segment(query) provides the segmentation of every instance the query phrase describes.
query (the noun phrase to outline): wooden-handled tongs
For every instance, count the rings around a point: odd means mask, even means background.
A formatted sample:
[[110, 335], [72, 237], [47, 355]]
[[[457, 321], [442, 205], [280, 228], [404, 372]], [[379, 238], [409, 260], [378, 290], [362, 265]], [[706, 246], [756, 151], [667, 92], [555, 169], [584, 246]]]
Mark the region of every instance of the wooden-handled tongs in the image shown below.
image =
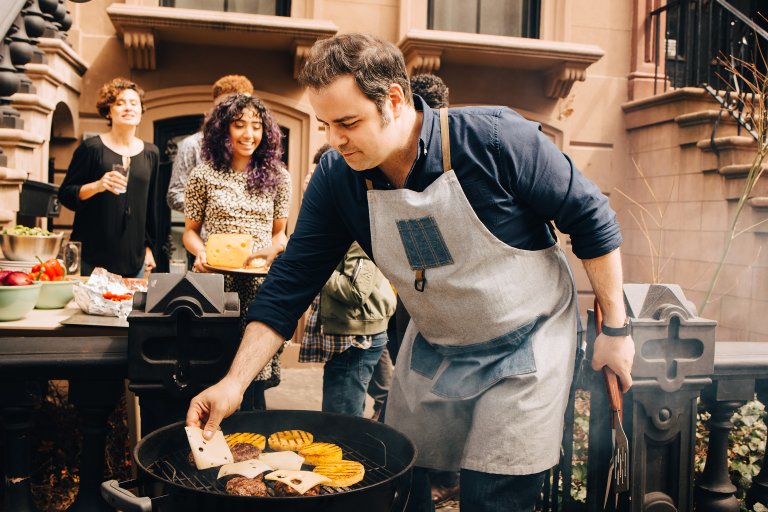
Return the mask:
[[[606, 508], [611, 488], [613, 489], [615, 508], [617, 508], [619, 494], [629, 490], [629, 453], [628, 440], [622, 425], [623, 414], [622, 409], [623, 398], [618, 379], [614, 371], [606, 366], [602, 369], [606, 385], [610, 407], [610, 415], [612, 446], [612, 455], [610, 463], [604, 501], [604, 509]], [[602, 313], [599, 305], [595, 299], [594, 307], [596, 327], [596, 333], [600, 335], [602, 328]]]

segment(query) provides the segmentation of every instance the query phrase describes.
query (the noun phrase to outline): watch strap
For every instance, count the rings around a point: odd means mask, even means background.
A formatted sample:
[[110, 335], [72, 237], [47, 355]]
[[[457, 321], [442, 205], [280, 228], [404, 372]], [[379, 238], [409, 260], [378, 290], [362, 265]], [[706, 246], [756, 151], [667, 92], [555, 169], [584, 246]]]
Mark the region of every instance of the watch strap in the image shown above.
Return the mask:
[[604, 322], [600, 324], [602, 333], [608, 336], [613, 337], [625, 337], [631, 335], [631, 322], [628, 316], [623, 326], [621, 327], [614, 327], [606, 326]]

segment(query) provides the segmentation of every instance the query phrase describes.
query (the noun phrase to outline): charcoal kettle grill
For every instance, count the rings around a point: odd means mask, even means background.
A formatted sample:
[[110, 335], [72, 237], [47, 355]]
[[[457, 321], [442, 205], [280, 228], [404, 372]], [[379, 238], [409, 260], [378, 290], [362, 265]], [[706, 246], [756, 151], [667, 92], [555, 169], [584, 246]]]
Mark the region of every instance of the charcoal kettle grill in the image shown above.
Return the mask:
[[[226, 479], [217, 480], [218, 468], [198, 470], [187, 460], [190, 450], [182, 422], [166, 426], [149, 434], [138, 443], [133, 455], [140, 474], [136, 480], [120, 483], [114, 480], [102, 483], [102, 495], [110, 505], [126, 512], [217, 511], [236, 512], [314, 512], [318, 511], [351, 512], [403, 512], [408, 499], [416, 448], [407, 437], [388, 426], [378, 422], [348, 415], [310, 411], [273, 410], [236, 413], [222, 423], [223, 433], [252, 432], [267, 436], [276, 431], [299, 429], [311, 432], [316, 441], [335, 443], [342, 448], [344, 459], [359, 461], [366, 469], [363, 481], [345, 488], [322, 486], [319, 495], [291, 497], [247, 497], [230, 495], [225, 491]], [[128, 490], [137, 488], [146, 490], [156, 486], [164, 483], [161, 495], [140, 497]]]

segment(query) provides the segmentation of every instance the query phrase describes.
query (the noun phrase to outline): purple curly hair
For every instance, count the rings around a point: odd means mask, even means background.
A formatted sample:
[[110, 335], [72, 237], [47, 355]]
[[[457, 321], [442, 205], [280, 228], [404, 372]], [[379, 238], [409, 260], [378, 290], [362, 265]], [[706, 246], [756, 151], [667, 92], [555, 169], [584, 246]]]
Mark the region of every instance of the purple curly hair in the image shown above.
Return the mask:
[[252, 156], [245, 171], [248, 190], [262, 189], [273, 191], [279, 182], [279, 172], [283, 165], [281, 160], [282, 152], [281, 142], [283, 135], [278, 124], [258, 98], [244, 94], [234, 94], [213, 108], [203, 124], [202, 158], [211, 163], [215, 169], [229, 169], [231, 162], [233, 150], [229, 135], [229, 124], [241, 118], [245, 109], [251, 109], [257, 112], [262, 122], [263, 132], [261, 141]]

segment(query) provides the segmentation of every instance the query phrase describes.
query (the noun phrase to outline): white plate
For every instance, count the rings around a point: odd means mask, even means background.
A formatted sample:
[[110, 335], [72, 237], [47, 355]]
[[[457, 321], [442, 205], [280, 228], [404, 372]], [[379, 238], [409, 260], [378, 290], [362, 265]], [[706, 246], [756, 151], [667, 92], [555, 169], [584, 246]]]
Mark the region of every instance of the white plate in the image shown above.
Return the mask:
[[0, 259], [0, 270], [10, 270], [26, 272], [30, 272], [33, 266], [37, 264], [37, 261], [18, 261], [12, 260]]

